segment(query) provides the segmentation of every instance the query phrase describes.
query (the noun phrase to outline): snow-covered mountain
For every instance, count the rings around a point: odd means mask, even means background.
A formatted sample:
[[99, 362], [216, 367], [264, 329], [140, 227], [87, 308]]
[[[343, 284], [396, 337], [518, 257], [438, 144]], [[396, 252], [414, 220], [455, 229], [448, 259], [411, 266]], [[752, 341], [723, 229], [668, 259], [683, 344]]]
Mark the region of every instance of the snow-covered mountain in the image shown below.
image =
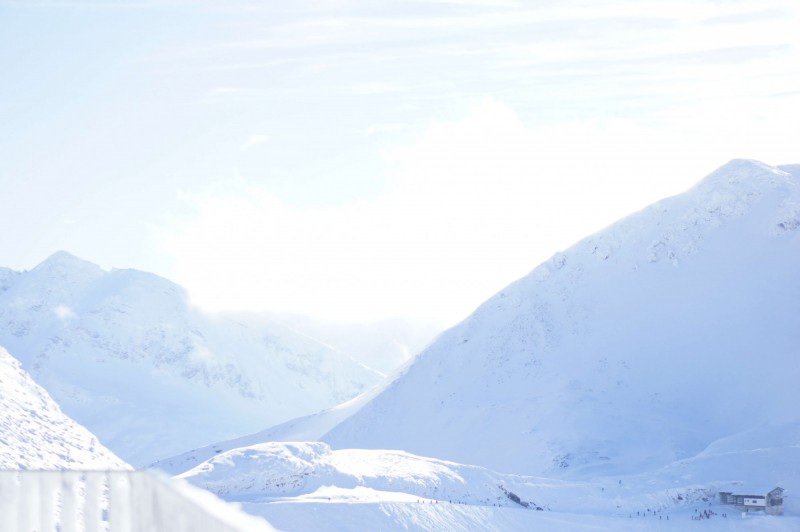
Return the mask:
[[339, 351], [278, 324], [262, 324], [257, 328], [230, 319], [206, 315], [190, 305], [186, 293], [177, 285], [150, 273], [120, 268], [109, 272], [64, 252], [58, 252], [28, 272], [0, 271], [0, 343], [21, 361], [24, 368], [50, 393], [66, 413], [91, 430], [110, 448], [134, 465], [142, 465], [189, 448], [251, 432], [269, 425], [320, 410], [351, 398], [381, 379], [382, 375]]
[[66, 416], [45, 390], [38, 386], [21, 367], [20, 363], [0, 346], [0, 470], [9, 469], [126, 469], [130, 467], [101, 444], [96, 437], [85, 428]]
[[735, 160], [712, 173], [689, 191], [647, 207], [560, 253], [490, 299], [462, 323], [442, 335], [386, 390], [321, 438], [335, 448], [397, 448], [423, 455], [482, 465], [501, 471], [569, 477], [636, 472], [696, 455], [712, 442], [762, 425], [800, 419], [800, 247], [800, 179], [797, 167], [775, 168], [753, 161]]

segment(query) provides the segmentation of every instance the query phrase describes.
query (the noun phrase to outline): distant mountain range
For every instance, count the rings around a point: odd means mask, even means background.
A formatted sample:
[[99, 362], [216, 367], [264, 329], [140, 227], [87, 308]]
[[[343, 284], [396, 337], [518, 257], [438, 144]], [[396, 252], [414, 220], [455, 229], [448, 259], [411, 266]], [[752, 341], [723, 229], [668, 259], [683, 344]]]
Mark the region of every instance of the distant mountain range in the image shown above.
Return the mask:
[[279, 324], [263, 321], [256, 326], [238, 320], [206, 315], [191, 305], [184, 290], [167, 280], [145, 272], [126, 269], [105, 270], [64, 252], [58, 252], [30, 271], [18, 272], [0, 267], [0, 344], [21, 361], [23, 367], [59, 404], [63, 411], [95, 433], [106, 446], [137, 467], [189, 448], [246, 433], [343, 402], [378, 382], [384, 375], [333, 348]]
[[656, 203], [558, 253], [486, 302], [470, 318], [443, 334], [392, 382], [333, 409], [283, 424], [246, 437], [222, 442], [165, 460], [158, 465], [170, 471], [181, 472], [223, 451], [267, 441], [321, 440], [336, 448], [401, 449], [412, 453], [484, 466], [499, 471], [570, 478], [636, 473], [694, 457], [715, 442], [766, 427], [797, 423], [800, 398], [800, 209], [800, 166], [771, 167], [755, 161], [732, 160], [683, 194]]
[[557, 254], [483, 304], [472, 316], [440, 336], [391, 379], [346, 403], [245, 436], [195, 449], [158, 462], [156, 466], [210, 490], [288, 530], [601, 530], [684, 529], [690, 520], [711, 519], [710, 529], [797, 530], [800, 512], [789, 495], [784, 516], [743, 517], [717, 499], [718, 491], [763, 494], [779, 485], [792, 495], [800, 490], [800, 250], [800, 166], [771, 167], [755, 161], [734, 160], [689, 190], [631, 215]]
[[[800, 165], [773, 167], [755, 161], [733, 160], [684, 193], [646, 207], [559, 253], [487, 301], [463, 322], [444, 333], [388, 380], [370, 388], [382, 375], [338, 351], [282, 325], [206, 316], [190, 306], [181, 288], [153, 275], [131, 270], [106, 271], [61, 251], [27, 273], [0, 269], [0, 341], [22, 364], [0, 349], [0, 417], [4, 467], [38, 467], [36, 460], [58, 467], [115, 460], [85, 429], [74, 427], [23, 370], [27, 370], [70, 415], [96, 433], [110, 449], [137, 466], [149, 463], [182, 477], [286, 528], [325, 530], [401, 529], [642, 529], [636, 518], [697, 518], [698, 506], [726, 511], [715, 498], [717, 491], [783, 487], [790, 494], [800, 489], [800, 387]], [[787, 497], [787, 515], [779, 520], [753, 521], [752, 528], [796, 530], [800, 514]], [[61, 466], [54, 444], [65, 448]]]

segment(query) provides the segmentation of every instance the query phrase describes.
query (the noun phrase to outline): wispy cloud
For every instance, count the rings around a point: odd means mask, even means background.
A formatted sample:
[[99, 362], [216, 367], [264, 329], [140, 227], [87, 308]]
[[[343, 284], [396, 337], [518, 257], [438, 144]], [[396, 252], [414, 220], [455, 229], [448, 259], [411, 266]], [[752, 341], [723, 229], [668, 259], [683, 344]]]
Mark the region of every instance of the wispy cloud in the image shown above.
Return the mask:
[[347, 88], [347, 91], [353, 94], [362, 95], [385, 94], [404, 90], [400, 86], [387, 82], [371, 81], [369, 82], [363, 82], [357, 83]]
[[[18, 11], [30, 7], [4, 37], [18, 53], [5, 54], [3, 64], [12, 67], [0, 88], [23, 129], [4, 144], [4, 159], [28, 176], [65, 175], [64, 181], [106, 182], [109, 169], [157, 184], [158, 213], [181, 210], [168, 200], [175, 188], [200, 188], [238, 171], [253, 187], [226, 199], [230, 186], [222, 186], [202, 207], [199, 219], [174, 239], [183, 272], [214, 264], [215, 274], [194, 284], [215, 288], [220, 299], [235, 288], [255, 306], [271, 300], [325, 307], [334, 314], [354, 296], [362, 314], [383, 307], [416, 312], [422, 299], [464, 310], [478, 301], [439, 291], [440, 286], [467, 286], [483, 275], [504, 283], [528, 270], [542, 255], [598, 227], [598, 202], [623, 215], [633, 204], [612, 203], [629, 195], [638, 207], [680, 176], [694, 179], [733, 156], [790, 163], [797, 150], [793, 128], [800, 120], [800, 37], [796, 0], [567, 0], [556, 2], [465, 0], [299, 0], [287, 3], [252, 0], [0, 0]], [[115, 215], [140, 203], [123, 194], [99, 193], [90, 195]], [[146, 16], [120, 17], [114, 12], [85, 13], [121, 8], [154, 10]], [[49, 7], [87, 11], [61, 18], [63, 33], [51, 34], [52, 23], [63, 12]], [[65, 56], [78, 65], [97, 65], [97, 79], [64, 65]], [[61, 85], [40, 80], [68, 81], [77, 98], [63, 98]], [[41, 138], [53, 138], [47, 157], [39, 157]], [[88, 39], [74, 38], [73, 21], [80, 21]], [[76, 234], [96, 224], [73, 224], [64, 233]], [[374, 288], [396, 287], [391, 295]]]
[[409, 129], [410, 125], [407, 123], [382, 123], [378, 124], [373, 124], [368, 127], [363, 132], [368, 136], [376, 135], [384, 133], [392, 133]]
[[136, 9], [160, 9], [172, 4], [183, 3], [177, 0], [169, 0], [6, 0], [5, 5], [17, 8], [46, 8], [50, 9], [54, 8], [67, 9], [93, 10]]
[[[665, 64], [684, 60], [710, 64], [769, 53], [798, 40], [790, 36], [792, 24], [798, 20], [793, 10], [778, 8], [755, 8], [752, 2], [567, 2], [532, 8], [529, 4], [483, 5], [483, 2], [468, 2], [470, 10], [451, 9], [449, 2], [432, 4], [444, 6], [424, 13], [410, 9], [392, 16], [360, 13], [356, 8], [341, 14], [317, 14], [312, 10], [309, 17], [291, 16], [291, 12], [274, 22], [266, 18], [260, 23], [244, 24], [236, 37], [198, 45], [195, 49], [182, 43], [183, 58], [195, 54], [194, 60], [184, 62], [191, 69], [286, 74], [325, 80], [322, 72], [343, 78], [361, 76], [357, 69], [366, 65], [390, 65], [400, 73], [391, 83], [354, 79], [349, 85], [353, 94], [393, 93], [395, 90], [439, 77], [479, 75], [491, 84], [497, 74], [518, 68], [511, 79], [523, 83], [526, 76], [535, 73], [518, 69], [522, 67], [570, 62], [596, 76], [607, 63], [623, 64], [640, 61], [639, 67], [652, 71]], [[785, 16], [776, 23], [788, 31], [773, 31], [778, 13]], [[370, 3], [352, 2], [345, 7], [362, 7]], [[430, 72], [430, 79], [420, 78], [420, 72]], [[401, 77], [403, 74], [416, 76], [413, 79]]]
[[206, 91], [194, 102], [200, 104], [215, 104], [237, 102], [243, 102], [252, 101], [259, 98], [263, 94], [263, 90], [250, 88], [222, 87], [217, 87]]
[[245, 151], [251, 148], [256, 145], [269, 141], [271, 137], [267, 135], [259, 134], [254, 134], [249, 136], [247, 140], [242, 144], [240, 146], [240, 151]]
[[55, 313], [57, 317], [63, 321], [70, 319], [75, 317], [76, 315], [73, 309], [65, 304], [60, 304], [53, 308], [53, 312]]

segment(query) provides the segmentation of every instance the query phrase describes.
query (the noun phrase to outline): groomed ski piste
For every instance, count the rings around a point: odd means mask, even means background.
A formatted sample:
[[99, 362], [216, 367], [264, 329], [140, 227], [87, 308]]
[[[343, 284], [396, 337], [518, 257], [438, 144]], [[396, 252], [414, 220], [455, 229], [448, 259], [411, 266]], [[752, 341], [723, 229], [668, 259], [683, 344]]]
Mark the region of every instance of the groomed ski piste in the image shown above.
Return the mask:
[[[800, 423], [789, 426], [774, 428], [771, 435], [782, 434], [774, 449], [736, 451], [737, 447], [762, 438], [765, 434], [745, 434], [735, 442], [721, 442], [692, 459], [649, 473], [575, 481], [502, 474], [484, 468], [417, 456], [401, 451], [351, 449], [333, 450], [325, 443], [268, 443], [225, 451], [178, 477], [228, 500], [240, 503], [246, 512], [263, 517], [278, 529], [291, 530], [684, 530], [799, 530], [800, 510], [793, 499], [787, 496], [782, 517], [750, 512], [744, 517], [732, 507], [719, 504], [718, 491], [740, 492], [758, 488], [766, 490], [776, 487], [751, 483], [780, 477], [789, 494], [800, 489], [796, 468], [800, 461]], [[734, 470], [749, 482], [725, 476]]]

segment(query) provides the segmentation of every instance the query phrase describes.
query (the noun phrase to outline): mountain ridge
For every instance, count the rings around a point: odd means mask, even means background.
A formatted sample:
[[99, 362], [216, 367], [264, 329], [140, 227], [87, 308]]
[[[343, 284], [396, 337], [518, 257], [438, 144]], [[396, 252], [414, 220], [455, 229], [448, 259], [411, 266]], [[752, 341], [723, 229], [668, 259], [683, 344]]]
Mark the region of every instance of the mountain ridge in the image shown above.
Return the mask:
[[[0, 295], [0, 343], [21, 360], [24, 368], [55, 398], [67, 413], [96, 433], [104, 443], [137, 466], [188, 448], [248, 432], [345, 401], [382, 378], [381, 374], [334, 349], [276, 323], [262, 323], [257, 327], [221, 316], [206, 315], [191, 305], [185, 290], [173, 282], [153, 274], [132, 269], [105, 269], [60, 250], [29, 271], [7, 274]], [[177, 420], [167, 409], [175, 408]]]
[[[784, 404], [767, 407], [761, 396], [734, 409], [730, 403], [753, 392], [795, 394], [791, 383], [797, 381], [796, 345], [800, 344], [800, 286], [791, 266], [800, 259], [794, 207], [798, 202], [797, 178], [777, 168], [746, 160], [735, 160], [715, 171], [683, 194], [662, 200], [574, 244], [491, 298], [463, 322], [440, 336], [408, 369], [383, 392], [321, 438], [335, 448], [400, 448], [413, 453], [520, 473], [568, 476], [623, 472], [645, 465], [662, 465], [694, 455], [713, 440], [744, 430], [752, 417], [769, 422], [786, 422], [798, 414]], [[749, 355], [767, 349], [782, 371], [773, 372]], [[679, 413], [693, 411], [700, 419], [683, 422]], [[629, 407], [630, 403], [649, 405], [643, 412]], [[639, 412], [634, 420], [627, 417], [625, 411]]]

